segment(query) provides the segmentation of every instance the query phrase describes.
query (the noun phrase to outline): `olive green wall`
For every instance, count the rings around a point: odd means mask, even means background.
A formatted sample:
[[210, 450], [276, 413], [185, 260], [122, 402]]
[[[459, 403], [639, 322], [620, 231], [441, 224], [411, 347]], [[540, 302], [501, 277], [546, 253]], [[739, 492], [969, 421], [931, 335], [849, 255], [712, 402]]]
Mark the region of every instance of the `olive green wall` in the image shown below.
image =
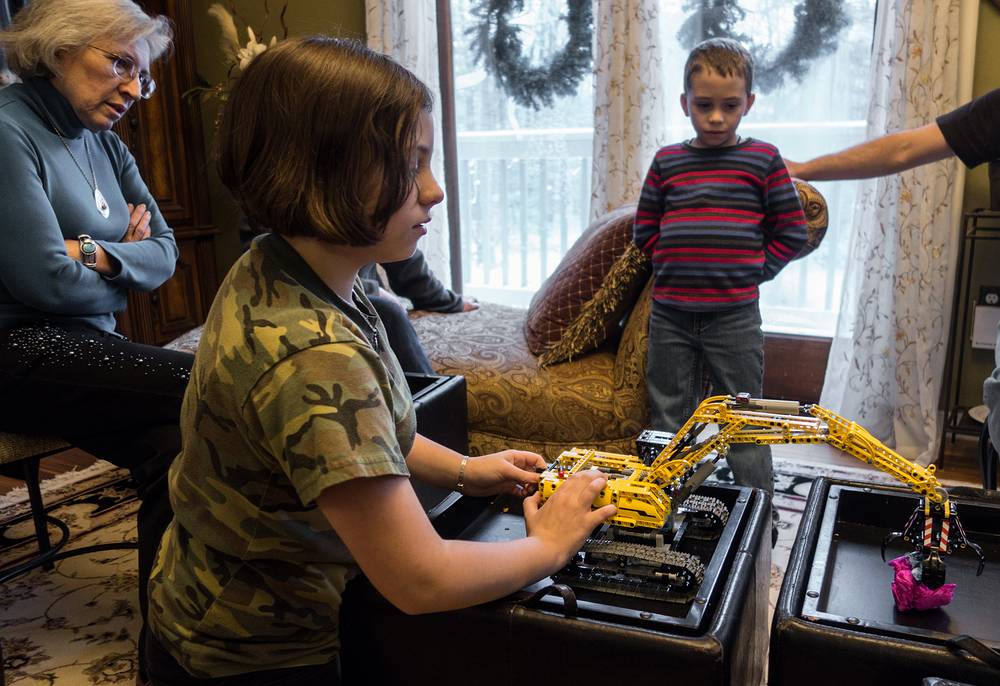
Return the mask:
[[[365, 41], [365, 23], [364, 0], [288, 0], [285, 18], [290, 35], [321, 33], [355, 38]], [[202, 108], [206, 147], [207, 174], [213, 223], [220, 229], [221, 233], [215, 244], [220, 276], [225, 273], [241, 252], [237, 231], [237, 214], [235, 206], [216, 175], [211, 151], [214, 143], [214, 123], [218, 108], [214, 101], [203, 102]], [[227, 73], [226, 60], [220, 44], [221, 35], [217, 21], [208, 15], [207, 10], [216, 0], [192, 0], [191, 4], [197, 72], [207, 82], [213, 84], [223, 81]], [[235, 4], [242, 17], [252, 26], [259, 40], [269, 41], [272, 35], [281, 36], [282, 31], [279, 16], [283, 0], [269, 0], [270, 17], [265, 23], [264, 0], [236, 0]], [[245, 43], [247, 39], [242, 23], [237, 21], [240, 38]], [[231, 4], [229, 0], [220, 0], [228, 8]]]
[[[973, 96], [979, 96], [1000, 86], [1000, 8], [993, 2], [982, 0], [980, 5], [973, 88]], [[959, 342], [965, 347], [965, 357], [961, 378], [961, 405], [974, 406], [982, 403], [982, 382], [994, 369], [994, 352], [990, 350], [973, 350], [969, 344], [969, 334], [962, 334]], [[980, 285], [1000, 286], [1000, 241], [978, 241], [976, 247], [976, 259], [973, 271], [971, 295], [974, 300], [978, 295]], [[983, 164], [967, 172], [963, 206], [964, 211], [990, 207], [988, 169], [987, 164]], [[970, 303], [969, 315], [971, 319], [972, 308]]]

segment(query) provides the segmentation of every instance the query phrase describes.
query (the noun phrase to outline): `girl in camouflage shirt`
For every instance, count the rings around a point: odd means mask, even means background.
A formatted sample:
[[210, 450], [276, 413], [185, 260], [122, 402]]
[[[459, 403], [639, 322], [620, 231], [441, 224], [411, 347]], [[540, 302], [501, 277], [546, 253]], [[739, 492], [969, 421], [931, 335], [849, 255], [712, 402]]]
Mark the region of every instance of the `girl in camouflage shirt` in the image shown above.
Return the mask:
[[325, 37], [289, 39], [256, 57], [233, 89], [220, 121], [219, 172], [248, 219], [271, 229], [229, 270], [208, 316], [182, 410], [183, 447], [169, 474], [175, 517], [162, 542], [150, 586], [149, 670], [154, 684], [338, 684], [338, 614], [345, 582], [359, 568], [388, 600], [408, 614], [452, 610], [504, 596], [562, 568], [597, 524], [615, 512], [612, 505], [591, 512], [591, 503], [606, 481], [595, 471], [572, 478], [542, 507], [535, 493], [523, 501], [528, 536], [499, 544], [443, 540], [436, 534], [415, 495], [408, 476], [475, 495], [530, 492], [544, 461], [536, 454], [512, 450], [470, 459], [418, 435], [408, 385], [356, 276], [361, 266], [409, 258], [443, 194], [429, 169], [433, 145], [429, 90], [407, 70], [357, 43]]

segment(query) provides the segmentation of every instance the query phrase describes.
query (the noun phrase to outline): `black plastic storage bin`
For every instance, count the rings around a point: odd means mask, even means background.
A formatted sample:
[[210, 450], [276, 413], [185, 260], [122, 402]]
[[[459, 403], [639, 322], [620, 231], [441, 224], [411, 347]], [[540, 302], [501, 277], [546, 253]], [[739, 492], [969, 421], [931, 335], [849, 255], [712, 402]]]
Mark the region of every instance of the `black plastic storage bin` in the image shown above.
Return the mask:
[[[947, 581], [958, 584], [953, 601], [947, 606], [924, 612], [899, 612], [895, 608], [890, 588], [893, 571], [881, 558], [880, 546], [887, 533], [901, 530], [921, 498], [906, 489], [819, 478], [814, 482], [789, 560], [772, 623], [769, 664], [769, 685], [782, 686], [808, 683], [812, 686], [885, 686], [889, 684], [922, 684], [927, 677], [986, 686], [1000, 684], [1000, 654], [993, 653], [1000, 645], [1000, 497], [977, 489], [954, 489], [951, 496], [970, 541], [982, 546], [987, 562], [983, 576], [975, 576], [979, 559], [969, 550], [946, 556]], [[907, 546], [898, 540], [886, 549], [886, 561], [908, 552]], [[963, 649], [961, 636], [972, 636], [972, 653]]]
[[[468, 429], [467, 394], [465, 377], [458, 375], [452, 376], [411, 373], [405, 373], [412, 396], [416, 416], [418, 433], [464, 455], [468, 454]], [[454, 501], [459, 496], [452, 491], [414, 480], [413, 487], [426, 512], [430, 513], [443, 504]]]
[[468, 419], [466, 382], [464, 376], [449, 376], [428, 374], [406, 373], [406, 378], [412, 395], [417, 421], [417, 429], [420, 434], [463, 454], [468, 453]]
[[[731, 517], [713, 547], [698, 594], [686, 603], [672, 603], [556, 586], [548, 579], [500, 600], [462, 610], [418, 616], [404, 615], [379, 595], [363, 577], [348, 584], [341, 615], [344, 684], [433, 684], [437, 686], [522, 686], [527, 681], [543, 684], [586, 684], [755, 686], [763, 673], [766, 651], [766, 620], [769, 579], [770, 511], [767, 495], [758, 489], [704, 483], [696, 492], [725, 501]], [[463, 497], [432, 519], [437, 530], [446, 538], [485, 541], [516, 539], [525, 535], [519, 500]]]

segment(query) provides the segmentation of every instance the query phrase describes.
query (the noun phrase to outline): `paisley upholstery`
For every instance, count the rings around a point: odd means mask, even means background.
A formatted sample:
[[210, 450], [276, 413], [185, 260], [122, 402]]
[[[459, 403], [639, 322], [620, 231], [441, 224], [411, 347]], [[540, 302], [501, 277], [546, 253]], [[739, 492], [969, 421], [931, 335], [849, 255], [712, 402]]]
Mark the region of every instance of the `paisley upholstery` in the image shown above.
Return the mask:
[[807, 222], [807, 242], [795, 259], [801, 259], [818, 248], [827, 232], [829, 220], [827, 203], [821, 193], [811, 184], [801, 179], [793, 178]]
[[183, 334], [165, 345], [164, 348], [196, 354], [203, 331], [203, 326], [199, 326]]
[[525, 310], [486, 302], [476, 311], [455, 314], [415, 313], [411, 320], [437, 373], [465, 376], [468, 389], [470, 453], [482, 454], [508, 448], [530, 449], [551, 459], [573, 445], [627, 453], [634, 453], [634, 439], [646, 425], [645, 358], [650, 300], [648, 285], [630, 316], [619, 341], [608, 341], [598, 350], [568, 362], [541, 367], [538, 358], [529, 351], [524, 334]]

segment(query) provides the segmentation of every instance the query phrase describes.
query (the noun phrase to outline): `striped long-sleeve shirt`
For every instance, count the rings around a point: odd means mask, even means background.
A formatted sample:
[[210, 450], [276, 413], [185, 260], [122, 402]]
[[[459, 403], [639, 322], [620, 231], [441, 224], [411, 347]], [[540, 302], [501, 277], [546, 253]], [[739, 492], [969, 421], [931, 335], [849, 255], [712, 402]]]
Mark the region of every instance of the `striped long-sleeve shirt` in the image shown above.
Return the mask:
[[653, 296], [656, 301], [687, 311], [719, 311], [757, 300], [759, 283], [772, 279], [804, 246], [806, 239], [806, 222], [797, 193], [776, 146], [749, 138], [736, 145], [723, 148], [696, 148], [683, 142], [659, 149], [651, 166], [642, 189], [634, 224], [634, 242], [651, 256], [655, 278]]

